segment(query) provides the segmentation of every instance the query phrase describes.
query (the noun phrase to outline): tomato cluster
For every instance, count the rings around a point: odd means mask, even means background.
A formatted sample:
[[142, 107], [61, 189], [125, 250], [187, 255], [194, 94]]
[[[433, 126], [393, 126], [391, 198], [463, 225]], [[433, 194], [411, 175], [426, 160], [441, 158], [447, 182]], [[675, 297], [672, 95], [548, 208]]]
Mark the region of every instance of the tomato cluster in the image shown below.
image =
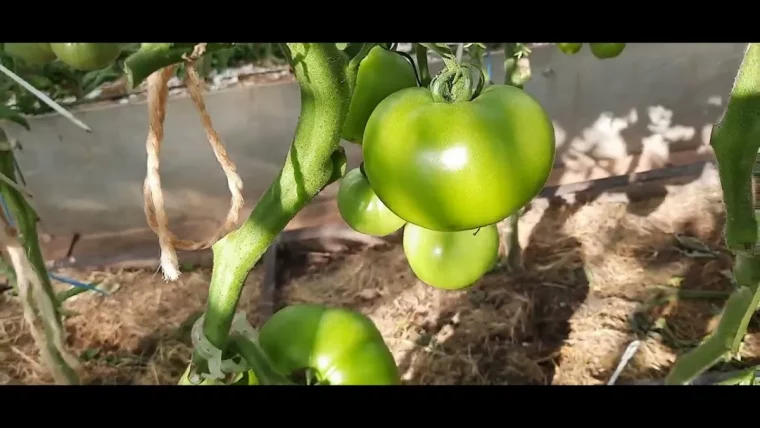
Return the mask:
[[4, 43], [4, 51], [23, 59], [28, 65], [43, 65], [58, 59], [71, 68], [86, 71], [90, 71], [104, 68], [114, 62], [122, 52], [122, 45], [115, 43]]
[[[346, 223], [359, 232], [381, 236], [403, 229], [403, 247], [411, 269], [420, 280], [435, 287], [451, 290], [463, 289], [472, 285], [495, 265], [498, 255], [499, 240], [496, 223], [514, 214], [536, 196], [546, 183], [552, 168], [555, 152], [554, 129], [548, 114], [536, 100], [521, 89], [506, 85], [492, 85], [459, 99], [445, 99], [438, 96], [439, 85], [431, 84], [430, 88], [416, 86], [399, 89], [385, 95], [378, 103], [352, 99], [352, 106], [362, 104], [362, 111], [372, 110], [366, 122], [352, 127], [363, 128], [362, 143], [363, 164], [342, 178], [338, 195], [338, 207]], [[399, 78], [387, 67], [372, 68], [375, 78], [363, 81], [376, 86], [378, 94], [392, 85], [376, 83]]]
[[[620, 55], [625, 48], [626, 44], [624, 43], [589, 43], [589, 48], [594, 56], [600, 59], [605, 59], [614, 58]], [[583, 43], [555, 43], [560, 51], [568, 55], [573, 55], [577, 53], [582, 49]]]

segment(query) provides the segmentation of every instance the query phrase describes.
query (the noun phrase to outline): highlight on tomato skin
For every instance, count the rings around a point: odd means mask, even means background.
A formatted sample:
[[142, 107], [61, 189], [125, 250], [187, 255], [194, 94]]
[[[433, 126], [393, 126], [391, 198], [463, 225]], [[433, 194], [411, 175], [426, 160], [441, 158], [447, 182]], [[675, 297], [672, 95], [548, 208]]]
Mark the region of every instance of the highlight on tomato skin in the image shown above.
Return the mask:
[[410, 267], [419, 280], [431, 286], [447, 290], [462, 290], [472, 286], [498, 262], [499, 234], [495, 224], [482, 227], [477, 229], [453, 232], [444, 232], [429, 230], [408, 222], [404, 228], [403, 241], [403, 249]]

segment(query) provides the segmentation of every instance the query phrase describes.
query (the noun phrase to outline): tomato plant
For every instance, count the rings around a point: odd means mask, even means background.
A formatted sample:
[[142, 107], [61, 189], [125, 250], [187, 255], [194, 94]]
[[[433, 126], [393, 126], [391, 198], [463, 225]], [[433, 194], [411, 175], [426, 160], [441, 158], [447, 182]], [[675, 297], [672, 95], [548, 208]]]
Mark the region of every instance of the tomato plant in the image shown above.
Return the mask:
[[[291, 67], [300, 91], [302, 110], [290, 150], [282, 168], [245, 223], [213, 246], [214, 262], [205, 318], [194, 325], [195, 356], [179, 383], [259, 385], [306, 383], [338, 385], [372, 384], [391, 385], [400, 383], [398, 367], [380, 332], [368, 317], [352, 310], [312, 304], [291, 305], [277, 312], [255, 332], [235, 324], [235, 312], [246, 276], [290, 220], [329, 184], [339, 179], [338, 207], [347, 224], [364, 233], [382, 235], [403, 227], [403, 249], [412, 272], [422, 281], [444, 290], [460, 290], [475, 284], [497, 262], [499, 239], [496, 223], [508, 216], [515, 225], [520, 211], [539, 191], [548, 178], [555, 154], [553, 126], [542, 106], [521, 88], [531, 73], [520, 71], [520, 63], [531, 51], [525, 44], [505, 44], [505, 85], [485, 86], [483, 74], [473, 76], [473, 64], [466, 64], [444, 44], [414, 43], [415, 64], [383, 43], [340, 44], [288, 43], [279, 46]], [[751, 161], [760, 149], [760, 132], [752, 120], [760, 115], [760, 44], [748, 45], [723, 117], [713, 130], [710, 143], [715, 151], [727, 213], [725, 241], [735, 256], [734, 273], [736, 288], [726, 303], [718, 326], [707, 340], [678, 359], [665, 381], [671, 384], [687, 383], [718, 361], [738, 353], [750, 319], [760, 303], [760, 259], [756, 199]], [[227, 48], [232, 44], [145, 43], [123, 63], [131, 88], [163, 68]], [[23, 256], [40, 279], [43, 297], [57, 311], [36, 236], [36, 216], [20, 191], [3, 180], [0, 189], [19, 225], [14, 237], [6, 233], [3, 241], [23, 240]], [[49, 50], [71, 67], [90, 71], [110, 65], [120, 53], [117, 44], [54, 43]], [[42, 325], [49, 347], [39, 346], [49, 362], [58, 369], [55, 379], [76, 384], [77, 377], [54, 336], [63, 329], [59, 311]], [[4, 50], [34, 66], [53, 59], [43, 44], [6, 44]], [[361, 144], [365, 167], [345, 172], [346, 158], [340, 147], [340, 137]], [[621, 55], [625, 43], [590, 43], [592, 54], [603, 60]], [[11, 181], [16, 181], [12, 151], [0, 150], [0, 172]], [[445, 69], [431, 80], [426, 58], [429, 50], [442, 57]], [[484, 44], [470, 44], [475, 63], [487, 57]], [[582, 43], [559, 43], [558, 48], [569, 55], [581, 51]], [[17, 111], [0, 108], [0, 117], [19, 120]]]
[[365, 131], [363, 147], [364, 168], [368, 179], [380, 200], [402, 219], [428, 229], [444, 231], [468, 230], [496, 223], [510, 215], [527, 203], [541, 190], [548, 178], [554, 161], [555, 145], [553, 126], [546, 112], [535, 99], [522, 90], [507, 85], [493, 85], [486, 88], [472, 100], [464, 99], [454, 102], [439, 101], [428, 88], [409, 88], [394, 93], [381, 102], [371, 115]]
[[405, 57], [398, 53], [381, 46], [375, 46], [369, 52], [365, 58], [361, 60], [356, 79], [356, 86], [353, 93], [348, 114], [343, 127], [342, 137], [349, 142], [361, 144], [365, 127], [370, 115], [377, 105], [387, 96], [399, 90], [417, 86], [417, 77], [413, 66]]
[[56, 59], [56, 57], [51, 48], [49, 43], [4, 43], [4, 51], [20, 58], [30, 65], [40, 65], [49, 63]]
[[365, 234], [377, 236], [385, 236], [398, 230], [406, 223], [386, 207], [373, 191], [361, 168], [355, 168], [347, 173], [340, 182], [337, 198], [337, 204], [341, 215], [348, 225], [355, 230]]
[[51, 43], [50, 46], [58, 59], [74, 69], [83, 70], [97, 70], [105, 67], [113, 63], [120, 54], [122, 49], [120, 44], [114, 43]]
[[590, 43], [589, 46], [591, 51], [593, 55], [600, 59], [606, 59], [613, 58], [618, 56], [622, 53], [625, 48], [626, 44], [624, 43]]
[[573, 55], [577, 53], [582, 49], [583, 45], [582, 43], [558, 43], [556, 44], [560, 51], [564, 53], [569, 55]]
[[330, 308], [314, 304], [300, 304], [286, 307], [274, 314], [260, 329], [259, 342], [262, 350], [267, 354], [278, 371], [300, 382], [335, 385], [394, 385], [400, 382], [399, 374], [393, 356], [373, 322], [363, 314], [342, 308]]
[[403, 249], [412, 270], [419, 279], [427, 284], [438, 288], [450, 290], [458, 290], [471, 286], [495, 265], [498, 259], [499, 237], [496, 225], [488, 225], [475, 230], [466, 230], [454, 232], [443, 232], [430, 230], [410, 223], [404, 227], [403, 242]]

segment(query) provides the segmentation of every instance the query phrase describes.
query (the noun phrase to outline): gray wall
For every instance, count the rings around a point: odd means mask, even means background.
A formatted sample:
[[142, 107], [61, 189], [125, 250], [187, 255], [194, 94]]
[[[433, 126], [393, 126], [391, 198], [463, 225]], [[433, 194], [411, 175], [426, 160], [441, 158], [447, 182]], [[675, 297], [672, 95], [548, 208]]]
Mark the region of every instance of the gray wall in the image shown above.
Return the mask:
[[[591, 56], [587, 46], [576, 56], [565, 56], [552, 46], [536, 48], [531, 57], [533, 77], [526, 89], [544, 105], [554, 120], [558, 147], [558, 164], [552, 182], [571, 182], [683, 162], [699, 154], [709, 156], [709, 128], [721, 113], [744, 49], [744, 44], [630, 44], [620, 58], [602, 61]], [[24, 144], [19, 158], [47, 232], [55, 234], [78, 232], [109, 232], [146, 227], [142, 205], [142, 184], [145, 172], [145, 140], [147, 129], [147, 112], [144, 102], [132, 104], [85, 108], [75, 113], [95, 131], [88, 135], [56, 114], [30, 119], [31, 133], [13, 125], [8, 132]], [[243, 180], [249, 210], [275, 175], [291, 143], [299, 111], [299, 93], [293, 82], [228, 89], [205, 95], [209, 113]], [[212, 225], [225, 215], [229, 201], [225, 179], [210, 150], [190, 98], [181, 96], [169, 100], [166, 124], [166, 135], [162, 153], [162, 179], [171, 220], [177, 229], [190, 225]], [[494, 55], [494, 81], [503, 82], [503, 55]], [[359, 163], [360, 149], [345, 142], [352, 166]], [[320, 197], [329, 201], [335, 190], [334, 185]]]

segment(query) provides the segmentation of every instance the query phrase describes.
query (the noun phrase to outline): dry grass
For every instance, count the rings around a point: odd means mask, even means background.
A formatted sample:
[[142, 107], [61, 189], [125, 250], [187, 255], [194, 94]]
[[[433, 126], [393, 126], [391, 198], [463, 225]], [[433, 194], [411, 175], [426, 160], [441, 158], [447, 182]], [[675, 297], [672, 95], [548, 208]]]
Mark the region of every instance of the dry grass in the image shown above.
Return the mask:
[[[695, 343], [710, 329], [723, 301], [685, 300], [647, 307], [663, 285], [679, 286], [684, 289], [731, 290], [725, 272], [732, 263], [721, 242], [722, 208], [719, 188], [695, 182], [684, 186], [672, 186], [667, 197], [629, 203], [617, 195], [606, 195], [589, 204], [535, 204], [521, 220], [520, 240], [524, 249], [525, 273], [516, 275], [497, 270], [466, 291], [446, 293], [416, 281], [399, 246], [331, 256], [329, 261], [302, 267], [286, 284], [280, 303], [317, 302], [350, 307], [368, 314], [381, 330], [409, 384], [599, 384], [607, 381], [627, 344], [638, 337], [646, 341], [618, 381], [663, 376], [677, 354]], [[71, 300], [65, 307], [77, 313], [66, 320], [70, 346], [86, 360], [87, 382], [113, 384], [173, 384], [178, 380], [190, 355], [188, 319], [204, 307], [209, 270], [185, 273], [177, 283], [165, 283], [153, 272], [64, 272], [72, 277], [101, 281], [119, 289], [108, 299], [87, 292]], [[0, 311], [0, 383], [49, 383], [15, 301], [5, 295]], [[254, 315], [261, 272], [251, 272], [240, 308]], [[757, 357], [760, 343], [754, 322], [744, 352], [747, 364]], [[676, 234], [690, 236], [691, 240], [676, 239]], [[659, 329], [647, 327], [659, 319]]]

